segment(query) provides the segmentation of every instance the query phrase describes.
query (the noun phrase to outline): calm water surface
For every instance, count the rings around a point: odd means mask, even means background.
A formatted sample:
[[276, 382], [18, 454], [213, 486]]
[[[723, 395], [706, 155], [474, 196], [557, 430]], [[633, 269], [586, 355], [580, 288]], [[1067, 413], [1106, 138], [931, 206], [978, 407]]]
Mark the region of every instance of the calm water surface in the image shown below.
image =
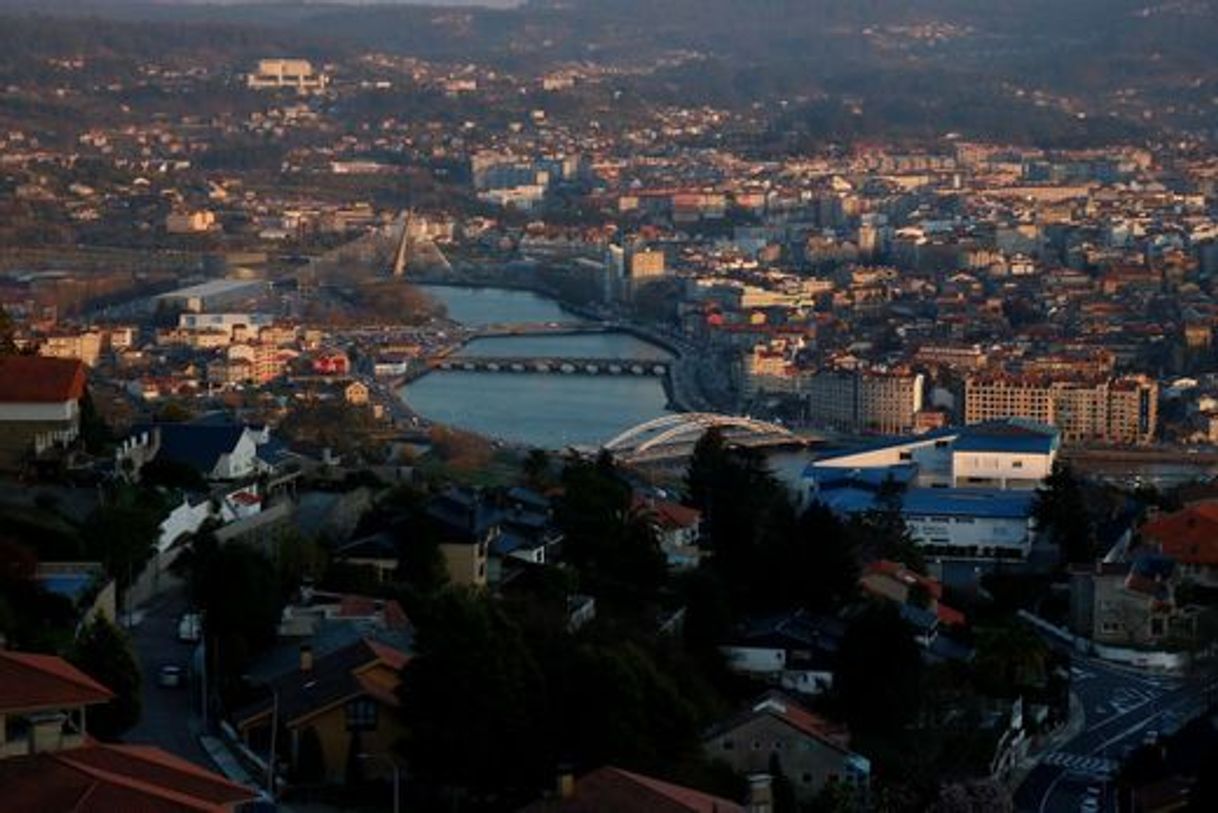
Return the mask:
[[[402, 397], [414, 410], [431, 420], [511, 442], [548, 449], [563, 449], [571, 445], [598, 446], [630, 427], [669, 412], [661, 378], [618, 375], [586, 375], [437, 371], [416, 380], [402, 390]], [[474, 340], [461, 351], [464, 356], [553, 356], [655, 359], [667, 358], [668, 352], [625, 333], [500, 337]], [[530, 292], [490, 288], [460, 288], [445, 286], [420, 286], [447, 306], [449, 317], [468, 325], [574, 321], [574, 317], [549, 299]]]

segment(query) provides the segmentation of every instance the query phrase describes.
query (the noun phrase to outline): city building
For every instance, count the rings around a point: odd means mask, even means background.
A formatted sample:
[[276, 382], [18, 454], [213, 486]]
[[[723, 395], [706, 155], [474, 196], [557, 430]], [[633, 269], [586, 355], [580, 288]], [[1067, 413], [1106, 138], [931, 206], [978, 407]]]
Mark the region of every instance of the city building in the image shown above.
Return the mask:
[[802, 385], [806, 394], [808, 421], [814, 425], [845, 432], [895, 435], [912, 433], [916, 426], [916, 416], [922, 410], [924, 383], [922, 374], [895, 370], [868, 369], [864, 370], [825, 370], [805, 375]]
[[1143, 376], [1093, 380], [1064, 380], [1039, 376], [977, 375], [966, 378], [964, 389], [964, 417], [967, 424], [1012, 417], [1022, 418], [1056, 426], [1061, 432], [1064, 441], [1075, 443], [1144, 444], [1154, 441], [1157, 428], [1158, 404], [1158, 384]]
[[1060, 433], [1052, 427], [1016, 420], [1007, 420], [929, 433], [909, 439], [889, 441], [815, 460], [804, 472], [808, 501], [818, 501], [843, 515], [894, 508], [901, 513], [915, 542], [937, 562], [964, 561], [982, 563], [1027, 561], [1037, 537], [1034, 513], [1037, 486], [1050, 474], [1060, 445]]
[[264, 59], [259, 61], [255, 70], [247, 76], [247, 86], [252, 89], [260, 90], [288, 88], [301, 93], [315, 92], [325, 89], [330, 81], [326, 74], [317, 72], [309, 61], [301, 59]]

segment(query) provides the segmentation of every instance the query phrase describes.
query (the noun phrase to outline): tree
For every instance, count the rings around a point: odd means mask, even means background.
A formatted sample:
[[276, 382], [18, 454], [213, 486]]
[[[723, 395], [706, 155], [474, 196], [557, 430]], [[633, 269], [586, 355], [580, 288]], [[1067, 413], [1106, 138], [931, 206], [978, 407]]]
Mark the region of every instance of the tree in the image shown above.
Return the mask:
[[[493, 600], [476, 592], [452, 589], [442, 593], [417, 615], [416, 655], [403, 670], [400, 695], [407, 734], [403, 746], [414, 775], [433, 787], [465, 792], [484, 798], [500, 794], [525, 800], [541, 786], [552, 767], [546, 721], [547, 684], [539, 666], [531, 654], [519, 629]], [[511, 808], [505, 799], [499, 807]]]
[[549, 455], [543, 449], [531, 449], [522, 462], [522, 471], [529, 487], [538, 490], [545, 488], [549, 481], [550, 463]]
[[141, 673], [128, 635], [102, 616], [98, 616], [84, 628], [69, 652], [68, 659], [87, 674], [114, 692], [115, 698], [107, 703], [91, 708], [88, 717], [88, 733], [103, 739], [114, 739], [138, 722], [141, 711]]
[[88, 532], [84, 535], [87, 555], [102, 562], [108, 574], [116, 580], [121, 589], [127, 589], [153, 555], [160, 537], [160, 525], [166, 512], [158, 493], [129, 486], [122, 486], [112, 494], [110, 500], [92, 513], [87, 522]]
[[1049, 651], [1043, 640], [1029, 629], [1019, 624], [1009, 623], [1003, 625], [979, 629], [976, 638], [976, 655], [973, 668], [980, 689], [988, 695], [999, 697], [1016, 697], [1024, 689], [1042, 686], [1047, 678]]
[[11, 317], [3, 306], [0, 306], [0, 355], [14, 355], [18, 353], [19, 349], [16, 344], [14, 339], [15, 327]]
[[896, 606], [887, 602], [869, 603], [849, 624], [840, 647], [833, 688], [841, 700], [846, 719], [852, 730], [879, 735], [899, 733], [904, 726], [915, 718], [919, 708], [922, 665], [921, 652], [909, 627], [900, 616]]
[[1094, 558], [1095, 530], [1082, 484], [1068, 464], [1056, 462], [1049, 477], [1037, 492], [1034, 514], [1038, 526], [1060, 550], [1062, 558], [1068, 562], [1089, 562]]
[[658, 544], [653, 519], [647, 511], [634, 505], [631, 487], [619, 474], [610, 457], [603, 455], [596, 461], [570, 460], [562, 472], [564, 495], [558, 506], [557, 519], [565, 534], [564, 556], [580, 575], [582, 588], [608, 601], [638, 605], [638, 599], [653, 599], [666, 577], [666, 565]]

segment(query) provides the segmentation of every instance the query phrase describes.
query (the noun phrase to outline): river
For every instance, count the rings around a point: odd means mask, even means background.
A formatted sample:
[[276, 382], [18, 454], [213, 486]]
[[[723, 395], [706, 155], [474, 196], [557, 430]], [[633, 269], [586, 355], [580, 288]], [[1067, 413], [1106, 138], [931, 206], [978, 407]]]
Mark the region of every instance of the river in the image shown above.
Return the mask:
[[[434, 371], [411, 382], [400, 393], [411, 407], [429, 420], [514, 443], [553, 450], [576, 446], [597, 447], [633, 425], [667, 414], [667, 399], [661, 379], [653, 376], [540, 374], [497, 372]], [[492, 288], [467, 288], [425, 285], [420, 287], [446, 306], [449, 318], [470, 326], [578, 321], [552, 300], [531, 292]], [[652, 360], [669, 358], [665, 350], [626, 333], [495, 337], [472, 340], [458, 355], [481, 356], [558, 356]]]

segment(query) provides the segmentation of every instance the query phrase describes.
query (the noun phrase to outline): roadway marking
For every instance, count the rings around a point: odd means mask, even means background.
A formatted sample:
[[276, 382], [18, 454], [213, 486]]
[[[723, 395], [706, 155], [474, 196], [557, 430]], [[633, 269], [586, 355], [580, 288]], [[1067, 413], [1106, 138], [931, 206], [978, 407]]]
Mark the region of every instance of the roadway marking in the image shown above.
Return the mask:
[[1106, 779], [1113, 774], [1117, 766], [1113, 760], [1091, 756], [1087, 756], [1062, 752], [1054, 752], [1045, 757], [1044, 763], [1052, 766], [1064, 768], [1071, 773], [1082, 775], [1099, 779]]

